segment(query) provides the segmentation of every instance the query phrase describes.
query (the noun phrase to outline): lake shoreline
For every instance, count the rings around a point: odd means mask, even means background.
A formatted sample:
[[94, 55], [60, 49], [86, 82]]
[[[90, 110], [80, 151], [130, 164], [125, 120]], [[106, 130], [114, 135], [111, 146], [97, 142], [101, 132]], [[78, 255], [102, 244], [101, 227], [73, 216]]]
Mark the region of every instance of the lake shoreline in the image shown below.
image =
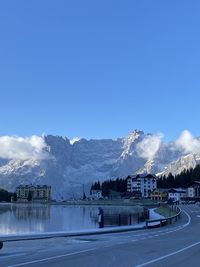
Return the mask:
[[54, 202], [55, 201], [49, 202], [0, 202], [0, 205], [24, 205], [24, 204], [29, 205], [53, 205], [72, 206], [120, 206], [124, 207], [127, 206], [136, 206], [153, 207], [157, 207], [158, 205], [159, 204], [148, 199], [131, 200], [127, 199], [128, 200], [70, 200]]

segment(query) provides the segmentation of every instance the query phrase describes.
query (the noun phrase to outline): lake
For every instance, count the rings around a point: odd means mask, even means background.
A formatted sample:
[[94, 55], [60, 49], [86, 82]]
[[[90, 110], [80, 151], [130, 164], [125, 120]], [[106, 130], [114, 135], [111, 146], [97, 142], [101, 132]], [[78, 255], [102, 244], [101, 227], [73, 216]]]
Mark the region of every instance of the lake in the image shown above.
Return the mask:
[[[14, 204], [0, 203], [0, 235], [10, 234], [29, 233], [38, 233], [62, 231], [78, 230], [87, 229], [91, 229], [98, 228], [97, 216], [98, 214], [98, 206], [69, 206], [65, 205], [31, 204]], [[137, 224], [138, 222], [138, 213], [144, 210], [140, 207], [131, 206], [127, 207], [122, 207], [102, 206], [104, 212], [105, 220], [105, 227], [108, 226], [109, 227], [122, 225]]]

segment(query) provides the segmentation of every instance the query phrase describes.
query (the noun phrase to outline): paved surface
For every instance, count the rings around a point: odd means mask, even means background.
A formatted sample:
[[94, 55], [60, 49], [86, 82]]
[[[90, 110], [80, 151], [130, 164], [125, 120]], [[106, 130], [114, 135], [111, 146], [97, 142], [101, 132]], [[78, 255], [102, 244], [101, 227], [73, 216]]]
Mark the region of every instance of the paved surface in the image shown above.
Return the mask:
[[20, 266], [41, 267], [91, 267], [119, 267], [148, 266], [152, 267], [163, 266], [171, 267], [200, 266], [200, 207], [194, 205], [182, 206], [185, 211], [180, 220], [168, 226], [160, 228], [121, 233], [85, 236], [73, 238], [69, 238], [63, 237], [40, 240], [19, 241], [5, 242], [3, 250], [0, 251], [0, 267], [16, 267]]

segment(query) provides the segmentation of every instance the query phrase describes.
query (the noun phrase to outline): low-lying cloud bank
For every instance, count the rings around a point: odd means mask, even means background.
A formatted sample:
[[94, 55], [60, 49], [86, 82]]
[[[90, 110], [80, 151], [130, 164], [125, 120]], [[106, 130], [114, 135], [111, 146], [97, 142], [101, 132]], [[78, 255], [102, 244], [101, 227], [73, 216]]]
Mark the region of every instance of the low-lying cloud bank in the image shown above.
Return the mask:
[[194, 137], [193, 136], [188, 130], [186, 130], [182, 132], [179, 138], [176, 142], [176, 145], [182, 148], [185, 152], [186, 153], [193, 153], [197, 154], [200, 153], [200, 140]]
[[159, 149], [162, 143], [163, 134], [159, 133], [160, 134], [148, 135], [137, 145], [137, 151], [138, 155], [139, 155], [144, 158], [148, 160], [152, 160], [155, 155]]
[[[49, 158], [50, 156], [46, 149], [47, 145], [43, 137], [35, 135], [28, 137], [4, 136], [0, 137], [0, 158], [13, 159], [22, 159], [20, 160], [33, 159], [40, 160]], [[156, 134], [149, 134], [145, 135], [141, 142], [137, 144], [136, 148], [138, 155], [148, 160], [152, 160], [156, 154], [163, 145], [168, 145], [163, 142], [164, 135], [161, 133]], [[176, 141], [173, 142], [174, 146], [174, 149], [178, 149], [183, 150], [185, 154], [190, 153], [200, 154], [200, 139], [193, 136], [188, 130], [184, 130]], [[69, 141], [72, 144], [80, 139], [80, 138], [77, 137]], [[172, 147], [170, 144], [170, 150]]]
[[[152, 160], [162, 145], [166, 145], [168, 144], [164, 144], [163, 139], [164, 135], [161, 133], [157, 134], [147, 135], [146, 136], [137, 146], [137, 153], [142, 157], [148, 160]], [[189, 153], [200, 154], [200, 139], [193, 136], [188, 130], [184, 130], [176, 141], [172, 142], [174, 143], [174, 149], [176, 149], [183, 150], [185, 154]], [[169, 149], [172, 149], [171, 145]]]
[[48, 153], [45, 150], [46, 146], [47, 146], [43, 138], [39, 136], [26, 137], [4, 136], [0, 137], [0, 158], [13, 159], [19, 159], [23, 160], [30, 159], [34, 159], [39, 160], [44, 159], [48, 157]]

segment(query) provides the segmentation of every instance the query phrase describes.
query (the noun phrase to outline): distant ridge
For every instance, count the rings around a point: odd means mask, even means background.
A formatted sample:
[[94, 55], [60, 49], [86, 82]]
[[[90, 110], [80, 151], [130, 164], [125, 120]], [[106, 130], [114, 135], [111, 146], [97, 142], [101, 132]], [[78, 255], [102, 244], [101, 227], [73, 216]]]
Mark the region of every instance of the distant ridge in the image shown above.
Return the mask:
[[[17, 140], [17, 149], [22, 143], [21, 153], [14, 151], [15, 139], [12, 139], [12, 145], [13, 151], [6, 151], [6, 145], [3, 151], [0, 152], [0, 187], [13, 191], [20, 184], [28, 184], [32, 183], [52, 185], [53, 197], [57, 199], [74, 198], [81, 194], [84, 187], [87, 191], [92, 182], [117, 177], [125, 177], [130, 174], [143, 173], [167, 174], [171, 172], [174, 174], [179, 173], [184, 169], [194, 167], [200, 163], [200, 153], [188, 151], [181, 144], [181, 142], [171, 142], [166, 144], [162, 140], [162, 136], [158, 134], [146, 134], [142, 131], [135, 130], [126, 137], [115, 140], [109, 139], [88, 140], [84, 139], [74, 139], [72, 143], [67, 137], [55, 136], [51, 135], [41, 136], [26, 139], [23, 144], [23, 139]], [[199, 138], [195, 138], [195, 142], [199, 142]], [[8, 158], [2, 156], [8, 154]], [[8, 137], [5, 142], [10, 141]]]

